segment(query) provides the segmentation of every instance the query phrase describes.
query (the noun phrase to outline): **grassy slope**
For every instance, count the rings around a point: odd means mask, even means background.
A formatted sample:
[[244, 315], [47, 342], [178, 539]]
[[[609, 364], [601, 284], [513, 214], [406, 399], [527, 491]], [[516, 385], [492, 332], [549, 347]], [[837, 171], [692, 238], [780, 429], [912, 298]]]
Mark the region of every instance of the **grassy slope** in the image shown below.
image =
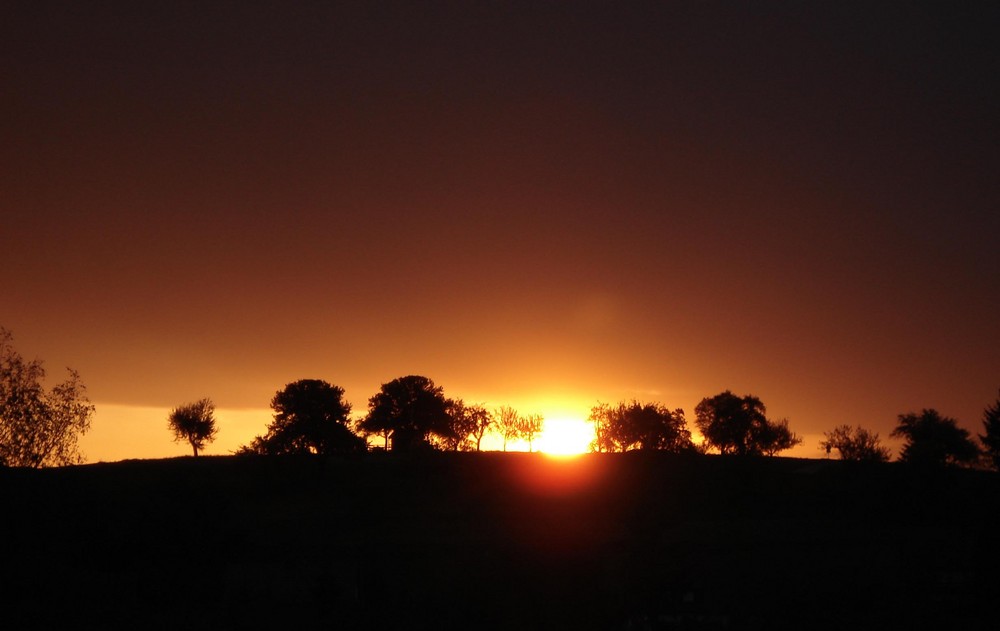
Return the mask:
[[625, 628], [628, 621], [648, 616], [654, 628], [884, 628], [904, 623], [987, 628], [997, 584], [998, 522], [992, 510], [1000, 497], [1000, 475], [966, 471], [920, 474], [896, 465], [861, 467], [841, 462], [629, 454], [595, 455], [560, 463], [534, 454], [430, 454], [406, 459], [383, 455], [354, 460], [201, 458], [127, 462], [38, 471], [0, 470], [0, 490], [5, 508], [0, 534], [5, 545], [5, 627], [200, 628]]

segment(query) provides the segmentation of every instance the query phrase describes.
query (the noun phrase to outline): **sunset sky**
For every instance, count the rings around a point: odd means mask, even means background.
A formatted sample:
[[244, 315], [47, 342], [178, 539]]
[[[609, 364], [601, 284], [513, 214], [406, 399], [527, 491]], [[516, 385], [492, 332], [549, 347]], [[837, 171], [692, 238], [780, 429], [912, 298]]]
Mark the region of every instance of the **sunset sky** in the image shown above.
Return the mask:
[[186, 454], [165, 429], [168, 408], [209, 396], [218, 405], [222, 432], [205, 453], [226, 453], [265, 430], [274, 391], [299, 378], [320, 378], [342, 386], [359, 415], [382, 383], [407, 374], [428, 375], [450, 396], [559, 417], [585, 417], [592, 404], [635, 398], [683, 408], [692, 423], [697, 401], [727, 389], [756, 395], [807, 442], [793, 454], [818, 458], [820, 433], [845, 422], [889, 434], [898, 414], [932, 406], [975, 432], [1000, 386], [1000, 11], [995, 3], [743, 2], [290, 2], [19, 2], [0, 10], [0, 323], [13, 331], [18, 352], [45, 360], [52, 385], [67, 365], [79, 370], [98, 411], [83, 447], [90, 461]]

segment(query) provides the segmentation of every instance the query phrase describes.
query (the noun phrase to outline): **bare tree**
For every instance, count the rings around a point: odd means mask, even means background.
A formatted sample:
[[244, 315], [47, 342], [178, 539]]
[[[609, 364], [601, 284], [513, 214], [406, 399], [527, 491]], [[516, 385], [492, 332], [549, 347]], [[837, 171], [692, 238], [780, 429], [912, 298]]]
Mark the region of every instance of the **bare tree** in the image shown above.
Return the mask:
[[474, 441], [476, 452], [481, 451], [481, 442], [486, 433], [494, 426], [495, 422], [492, 414], [481, 404], [466, 405], [462, 403], [462, 419], [459, 424], [463, 435], [463, 441], [467, 443]]
[[503, 437], [503, 451], [507, 451], [507, 444], [509, 440], [515, 440], [521, 436], [521, 423], [520, 416], [516, 410], [509, 406], [502, 406], [495, 411], [494, 416], [498, 433]]
[[519, 430], [520, 437], [527, 440], [529, 447], [529, 452], [533, 451], [533, 441], [543, 429], [544, 417], [540, 414], [532, 414], [520, 417]]

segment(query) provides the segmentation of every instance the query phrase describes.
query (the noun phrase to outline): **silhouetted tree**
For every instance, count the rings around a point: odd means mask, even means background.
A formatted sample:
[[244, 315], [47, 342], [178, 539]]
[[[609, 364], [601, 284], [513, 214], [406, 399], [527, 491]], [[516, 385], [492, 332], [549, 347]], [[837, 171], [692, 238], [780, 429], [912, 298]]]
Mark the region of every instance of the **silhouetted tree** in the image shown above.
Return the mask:
[[790, 432], [786, 420], [773, 422], [766, 418], [766, 408], [760, 399], [751, 395], [740, 397], [727, 390], [713, 397], [703, 399], [696, 407], [696, 424], [708, 443], [724, 454], [747, 455], [771, 455], [800, 443], [801, 439]]
[[514, 408], [507, 406], [502, 406], [496, 410], [494, 416], [498, 432], [503, 439], [503, 451], [507, 451], [507, 444], [509, 440], [516, 440], [520, 435], [522, 425], [520, 415]]
[[349, 429], [350, 404], [343, 400], [344, 390], [323, 380], [305, 379], [288, 384], [281, 390], [277, 392], [270, 403], [275, 414], [266, 434], [257, 438], [242, 451], [268, 455], [301, 454], [309, 453], [322, 454], [350, 453], [363, 451], [367, 448], [364, 440]]
[[474, 445], [476, 451], [480, 451], [482, 438], [493, 424], [493, 417], [483, 405], [466, 405], [462, 399], [448, 399], [448, 412], [452, 429], [453, 435], [442, 441], [446, 449], [454, 450], [469, 449]]
[[451, 431], [447, 436], [441, 437], [435, 436], [432, 441], [440, 448], [449, 451], [466, 450], [470, 444], [469, 437], [473, 429], [471, 419], [468, 414], [466, 405], [462, 399], [446, 399], [446, 410]]
[[879, 435], [859, 426], [855, 428], [845, 424], [839, 426], [828, 432], [824, 432], [825, 440], [821, 441], [820, 445], [829, 455], [834, 448], [838, 451], [841, 460], [874, 462], [887, 462], [890, 458], [890, 450], [886, 447], [881, 445]]
[[924, 409], [919, 415], [915, 413], [902, 414], [898, 415], [899, 423], [890, 435], [906, 439], [900, 454], [901, 461], [924, 466], [966, 465], [975, 462], [979, 455], [978, 447], [972, 441], [968, 431], [958, 427], [956, 419], [941, 416], [935, 409]]
[[803, 439], [790, 430], [788, 420], [782, 419], [778, 421], [773, 421], [769, 420], [758, 438], [759, 445], [762, 453], [768, 456], [773, 456], [782, 451], [790, 449], [801, 443]]
[[592, 444], [592, 449], [596, 451], [622, 452], [635, 449], [677, 452], [694, 450], [690, 432], [687, 428], [683, 410], [679, 409], [671, 410], [664, 406], [653, 403], [640, 403], [634, 400], [630, 403], [622, 402], [615, 406], [600, 403], [592, 409], [589, 419], [595, 424], [595, 439]]
[[168, 427], [174, 434], [174, 442], [187, 441], [193, 449], [194, 456], [198, 457], [198, 452], [204, 448], [205, 444], [213, 442], [217, 434], [217, 429], [214, 417], [214, 403], [209, 399], [205, 398], [193, 403], [180, 406], [172, 411], [168, 418]]
[[981, 434], [978, 436], [984, 447], [985, 454], [989, 459], [994, 469], [1000, 471], [1000, 395], [992, 405], [985, 408], [983, 414], [983, 422], [985, 434]]
[[529, 452], [533, 451], [533, 441], [542, 430], [544, 422], [544, 417], [540, 414], [524, 415], [519, 417], [519, 436], [528, 442]]
[[467, 413], [471, 418], [471, 423], [472, 431], [470, 434], [475, 441], [475, 448], [477, 452], [481, 450], [481, 442], [483, 438], [495, 425], [495, 421], [492, 414], [481, 403], [467, 407]]
[[751, 396], [738, 397], [728, 390], [711, 398], [705, 398], [696, 407], [696, 424], [708, 443], [717, 448], [724, 454], [747, 454], [759, 452], [756, 442], [756, 438], [767, 424], [766, 410], [759, 398]]
[[614, 442], [610, 434], [609, 421], [609, 415], [604, 411], [610, 409], [609, 405], [599, 401], [597, 405], [592, 408], [588, 419], [594, 426], [594, 438], [591, 442], [589, 447], [592, 452], [602, 452], [613, 451]]
[[376, 428], [367, 415], [357, 421], [355, 425], [360, 434], [366, 437], [378, 435], [383, 441], [382, 449], [388, 451], [390, 446], [389, 440], [393, 433], [393, 429], [391, 425], [385, 424]]
[[360, 426], [366, 433], [386, 435], [391, 438], [391, 450], [402, 451], [428, 444], [428, 435], [433, 434], [445, 442], [455, 437], [448, 411], [448, 405], [441, 388], [425, 377], [412, 375], [399, 378], [382, 385], [380, 392], [370, 398], [368, 415], [361, 421]]
[[78, 437], [89, 430], [95, 408], [86, 396], [86, 389], [76, 371], [68, 369], [70, 378], [46, 391], [42, 383], [46, 375], [41, 360], [26, 362], [12, 346], [13, 334], [0, 326], [0, 464], [23, 467], [56, 466], [83, 462], [78, 447]]

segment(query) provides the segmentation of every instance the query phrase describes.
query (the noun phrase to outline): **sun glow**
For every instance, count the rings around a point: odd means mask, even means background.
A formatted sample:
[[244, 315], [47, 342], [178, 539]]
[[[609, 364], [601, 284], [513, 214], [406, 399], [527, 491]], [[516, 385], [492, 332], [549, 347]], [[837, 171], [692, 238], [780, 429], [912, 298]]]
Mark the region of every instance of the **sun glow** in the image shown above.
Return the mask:
[[589, 451], [590, 444], [594, 437], [593, 425], [579, 418], [563, 417], [545, 419], [542, 433], [538, 441], [538, 450], [547, 454], [559, 456], [578, 455]]

